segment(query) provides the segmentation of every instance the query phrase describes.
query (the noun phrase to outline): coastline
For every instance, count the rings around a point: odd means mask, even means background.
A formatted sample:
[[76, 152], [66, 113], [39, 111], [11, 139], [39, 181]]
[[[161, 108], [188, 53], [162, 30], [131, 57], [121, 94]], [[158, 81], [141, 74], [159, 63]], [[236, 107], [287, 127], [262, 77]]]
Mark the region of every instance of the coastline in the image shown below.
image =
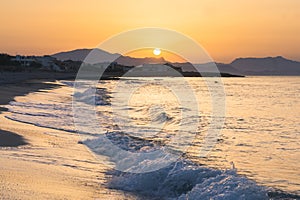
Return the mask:
[[[132, 185], [132, 182], [139, 182], [140, 178], [144, 180], [144, 176], [128, 176], [120, 177], [110, 169], [89, 153], [90, 152], [82, 143], [78, 143], [82, 138], [75, 134], [59, 130], [44, 128], [9, 120], [4, 116], [10, 116], [9, 112], [4, 111], [0, 115], [0, 119], [3, 123], [0, 124], [0, 130], [6, 134], [18, 134], [27, 144], [17, 144], [14, 146], [5, 145], [0, 148], [1, 153], [0, 162], [4, 164], [0, 167], [1, 186], [0, 189], [0, 198], [9, 199], [78, 199], [137, 199], [142, 197], [143, 193], [140, 193], [140, 183], [136, 185], [136, 190], [129, 191], [128, 188], [135, 189]], [[5, 97], [2, 102], [8, 102], [16, 97], [17, 102], [21, 102], [23, 98], [33, 98], [42, 94], [48, 98], [47, 92], [50, 90], [56, 94], [62, 94], [63, 89], [58, 82], [50, 82], [46, 80], [28, 80], [22, 83], [8, 84], [0, 87], [0, 96]], [[298, 197], [291, 194], [275, 190], [268, 193], [269, 197], [274, 197], [274, 199], [297, 199]], [[37, 94], [29, 94], [31, 92], [37, 92]], [[42, 183], [39, 186], [36, 182]], [[103, 160], [108, 158], [103, 156]], [[145, 184], [144, 188], [149, 187]], [[117, 186], [121, 184], [122, 188]], [[123, 192], [123, 190], [132, 193]], [[28, 94], [26, 97], [21, 96]], [[112, 181], [108, 182], [111, 177]], [[216, 181], [217, 185], [220, 182]], [[2, 133], [0, 131], [0, 138]]]
[[[39, 127], [10, 120], [4, 117], [11, 114], [4, 109], [0, 113], [0, 137], [1, 141], [0, 148], [0, 186], [0, 199], [102, 199], [137, 199], [137, 197], [120, 191], [108, 189], [106, 186], [107, 178], [105, 172], [109, 170], [107, 166], [102, 163], [91, 154], [84, 145], [77, 143], [80, 139], [79, 135], [70, 133], [63, 131]], [[60, 88], [52, 79], [36, 80], [30, 78], [22, 81], [19, 79], [13, 84], [11, 82], [0, 86], [0, 106], [6, 104], [15, 98], [19, 98], [32, 92], [44, 92], [55, 89], [59, 90]], [[8, 138], [13, 140], [6, 140]]]
[[12, 84], [21, 83], [27, 80], [35, 79], [51, 81], [57, 80], [68, 79], [73, 79], [76, 77], [76, 73], [71, 72], [65, 73], [67, 72], [60, 72], [40, 71], [33, 71], [11, 72], [1, 71], [0, 74], [0, 85]]

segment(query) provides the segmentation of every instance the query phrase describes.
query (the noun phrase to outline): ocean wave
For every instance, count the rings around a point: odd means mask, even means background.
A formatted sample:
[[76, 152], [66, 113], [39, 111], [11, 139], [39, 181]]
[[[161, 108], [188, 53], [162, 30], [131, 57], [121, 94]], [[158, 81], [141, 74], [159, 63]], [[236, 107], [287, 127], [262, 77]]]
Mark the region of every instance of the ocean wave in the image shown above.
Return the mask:
[[109, 188], [122, 190], [135, 193], [155, 199], [176, 199], [180, 200], [193, 199], [193, 200], [214, 199], [230, 200], [235, 199], [255, 199], [257, 200], [270, 198], [268, 194], [271, 189], [257, 185], [255, 182], [237, 174], [235, 169], [225, 170], [218, 170], [199, 165], [183, 159], [181, 159], [167, 167], [153, 172], [136, 174], [138, 173], [128, 173], [117, 171], [111, 171], [107, 174], [112, 176], [108, 184]]
[[89, 105], [110, 105], [110, 98], [111, 98], [108, 94], [107, 90], [104, 88], [89, 88], [81, 92], [75, 92], [73, 96], [77, 102], [83, 102]]
[[172, 117], [165, 112], [161, 110], [159, 109], [161, 108], [153, 108], [149, 110], [150, 114], [150, 115], [152, 118], [152, 122], [162, 124], [160, 123], [164, 123], [172, 120], [174, 118]]
[[[169, 157], [152, 157], [146, 154], [157, 151], [165, 151], [166, 149], [163, 142], [135, 137], [127, 133], [115, 131], [113, 132], [108, 132], [102, 136], [88, 139], [82, 142], [95, 154], [108, 156], [115, 164], [115, 168], [107, 172], [109, 179], [107, 186], [112, 189], [116, 189], [131, 192], [148, 199], [174, 199], [183, 200], [190, 199], [194, 200], [213, 199], [227, 200], [238, 199], [242, 200], [247, 199], [251, 200], [254, 199], [258, 200], [262, 199], [297, 199], [300, 197], [260, 185], [244, 176], [239, 175], [233, 164], [232, 169], [223, 170], [210, 168], [206, 166], [192, 162], [188, 158], [184, 158], [178, 154], [176, 159], [170, 160]], [[130, 153], [123, 153], [127, 151]]]

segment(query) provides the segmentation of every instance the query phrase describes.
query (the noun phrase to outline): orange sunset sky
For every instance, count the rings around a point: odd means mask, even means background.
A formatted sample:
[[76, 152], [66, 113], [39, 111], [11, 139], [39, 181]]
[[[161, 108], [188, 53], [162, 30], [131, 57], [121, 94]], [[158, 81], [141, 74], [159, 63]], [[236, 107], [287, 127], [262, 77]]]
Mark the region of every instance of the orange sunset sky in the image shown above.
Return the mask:
[[80, 48], [92, 48], [111, 36], [127, 30], [143, 27], [160, 27], [175, 30], [193, 38], [204, 47], [214, 60], [222, 62], [229, 62], [238, 57], [245, 57], [254, 56], [259, 57], [280, 55], [295, 60], [300, 60], [300, 0], [188, 0], [184, 1], [180, 0], [88, 0], [84, 1], [76, 0], [63, 0], [57, 1], [51, 0], [1, 0], [0, 5], [1, 16], [0, 47], [0, 52], [12, 54], [38, 55], [51, 54], [61, 51], [65, 51]]

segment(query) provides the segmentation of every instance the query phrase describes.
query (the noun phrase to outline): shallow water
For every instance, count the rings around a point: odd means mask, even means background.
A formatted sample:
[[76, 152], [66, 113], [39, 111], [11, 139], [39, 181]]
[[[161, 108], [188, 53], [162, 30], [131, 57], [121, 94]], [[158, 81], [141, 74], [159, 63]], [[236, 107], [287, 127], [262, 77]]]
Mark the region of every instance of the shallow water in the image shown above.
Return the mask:
[[300, 144], [300, 103], [299, 99], [300, 91], [300, 77], [248, 77], [250, 78], [223, 79], [226, 92], [226, 116], [225, 125], [221, 133], [221, 140], [210, 153], [208, 158], [199, 161], [210, 166], [226, 167], [230, 161], [233, 161], [240, 174], [244, 174], [260, 183], [285, 190], [293, 191], [300, 194]]
[[[300, 194], [300, 149], [299, 103], [300, 77], [249, 77], [245, 78], [224, 78], [215, 81], [223, 81], [225, 96], [225, 122], [223, 127], [217, 127], [220, 131], [217, 144], [210, 149], [207, 157], [198, 157], [209, 126], [212, 121], [212, 98], [217, 98], [218, 102], [222, 100], [219, 96], [211, 97], [214, 88], [209, 89], [204, 81], [199, 78], [190, 78], [186, 80], [197, 100], [185, 99], [181, 103], [178, 99], [188, 96], [182, 82], [175, 79], [156, 79], [120, 80], [121, 84], [116, 81], [103, 81], [99, 83], [96, 97], [98, 125], [101, 129], [98, 133], [107, 133], [111, 135], [110, 140], [123, 149], [135, 151], [142, 151], [146, 148], [158, 148], [162, 145], [168, 145], [170, 149], [187, 152], [184, 157], [196, 163], [204, 164], [209, 167], [202, 170], [225, 169], [232, 167], [232, 161], [239, 174], [245, 175], [259, 184], [298, 194]], [[17, 102], [11, 102], [8, 107], [13, 114], [8, 118], [28, 123], [74, 132], [76, 129], [73, 124], [72, 101], [70, 94], [70, 88], [73, 82], [64, 82], [67, 93], [37, 93], [22, 98]], [[244, 183], [251, 190], [262, 192], [260, 188], [252, 187], [252, 183], [241, 179], [231, 173], [219, 171], [213, 171], [214, 177], [211, 181], [217, 181], [220, 174], [228, 179], [231, 184], [236, 180], [239, 184]], [[74, 95], [85, 104], [93, 103], [88, 90]], [[95, 152], [101, 153], [97, 140], [92, 137], [86, 143]], [[183, 139], [179, 145], [171, 141], [177, 134], [184, 135]], [[130, 99], [124, 99], [128, 94], [128, 86], [138, 88], [131, 91]], [[195, 183], [193, 196], [199, 191], [199, 184]], [[181, 169], [181, 179], [187, 171], [185, 165]], [[175, 95], [167, 88], [172, 86], [177, 93]], [[126, 189], [127, 185], [122, 188], [119, 183], [119, 189]], [[139, 138], [139, 142], [129, 138]], [[193, 169], [202, 171], [198, 166]], [[189, 140], [192, 134], [193, 142]], [[205, 187], [211, 187], [210, 183]]]

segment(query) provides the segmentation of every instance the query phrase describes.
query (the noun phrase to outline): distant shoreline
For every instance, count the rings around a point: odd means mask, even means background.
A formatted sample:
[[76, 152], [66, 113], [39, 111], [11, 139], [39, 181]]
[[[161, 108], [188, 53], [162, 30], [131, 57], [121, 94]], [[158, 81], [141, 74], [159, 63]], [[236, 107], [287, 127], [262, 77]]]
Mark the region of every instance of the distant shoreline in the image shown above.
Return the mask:
[[0, 85], [11, 84], [20, 83], [25, 81], [34, 79], [38, 80], [48, 80], [50, 81], [66, 79], [73, 79], [76, 77], [76, 73], [69, 73], [57, 72], [39, 71], [35, 71], [29, 72], [31, 71], [13, 72], [4, 71], [0, 72]]

